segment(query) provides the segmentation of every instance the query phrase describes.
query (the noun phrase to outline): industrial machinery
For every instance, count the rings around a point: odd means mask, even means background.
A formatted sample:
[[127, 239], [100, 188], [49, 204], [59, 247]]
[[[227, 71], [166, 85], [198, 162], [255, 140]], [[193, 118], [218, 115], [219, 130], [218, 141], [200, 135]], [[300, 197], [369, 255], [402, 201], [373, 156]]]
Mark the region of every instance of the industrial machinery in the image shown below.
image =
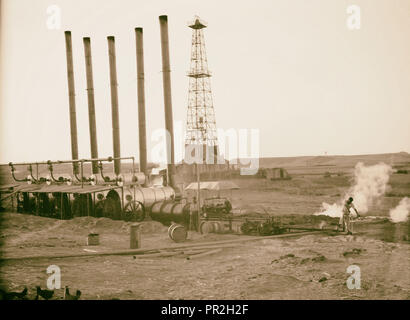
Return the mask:
[[219, 197], [210, 198], [204, 199], [204, 203], [202, 207], [202, 215], [205, 217], [211, 218], [222, 217], [227, 217], [232, 215], [231, 210], [232, 210], [232, 206], [230, 202], [227, 198]]
[[[103, 162], [112, 162], [116, 158], [98, 159], [100, 169], [100, 175], [91, 175], [87, 178], [83, 173], [83, 168], [85, 163], [94, 161], [96, 159], [85, 159], [74, 161], [66, 161], [27, 163], [9, 164], [14, 179], [17, 183], [6, 186], [11, 192], [11, 197], [18, 212], [63, 219], [69, 219], [74, 217], [83, 216], [105, 217], [118, 220], [135, 221], [140, 221], [145, 218], [146, 212], [155, 202], [169, 200], [175, 196], [174, 190], [170, 186], [151, 188], [142, 186], [145, 180], [145, 175], [134, 173], [130, 175], [119, 175], [113, 178], [103, 175]], [[66, 174], [57, 178], [53, 172], [53, 165], [62, 165], [66, 163], [80, 163], [81, 173], [73, 178]], [[25, 165], [29, 168], [29, 175], [25, 178], [18, 178], [15, 173], [16, 167]], [[38, 177], [38, 167], [46, 164], [50, 173], [45, 177]], [[37, 169], [35, 174], [31, 169], [34, 165]], [[120, 158], [129, 160], [134, 158]]]
[[[71, 144], [72, 160], [19, 163], [9, 163], [11, 173], [14, 183], [0, 186], [0, 193], [6, 195], [2, 200], [9, 199], [13, 209], [19, 212], [62, 219], [84, 216], [104, 217], [129, 221], [141, 221], [150, 213], [152, 218], [165, 223], [187, 221], [187, 204], [182, 201], [174, 201], [178, 191], [174, 184], [174, 156], [172, 118], [171, 88], [167, 16], [159, 16], [161, 36], [162, 68], [164, 93], [165, 125], [172, 139], [168, 140], [171, 162], [168, 166], [167, 175], [164, 179], [168, 185], [150, 186], [147, 165], [144, 77], [143, 28], [135, 28], [137, 68], [138, 114], [140, 171], [136, 173], [134, 157], [121, 157], [120, 148], [120, 132], [116, 66], [115, 37], [107, 36], [108, 47], [113, 141], [113, 157], [98, 158], [96, 122], [91, 51], [91, 40], [87, 37], [83, 39], [86, 72], [91, 158], [79, 160], [78, 153], [76, 109], [72, 43], [70, 30], [65, 32]], [[132, 167], [125, 174], [121, 173], [124, 160], [132, 163], [125, 164]], [[112, 162], [114, 169], [112, 173], [105, 173]], [[27, 168], [27, 173], [22, 175], [22, 168]]]

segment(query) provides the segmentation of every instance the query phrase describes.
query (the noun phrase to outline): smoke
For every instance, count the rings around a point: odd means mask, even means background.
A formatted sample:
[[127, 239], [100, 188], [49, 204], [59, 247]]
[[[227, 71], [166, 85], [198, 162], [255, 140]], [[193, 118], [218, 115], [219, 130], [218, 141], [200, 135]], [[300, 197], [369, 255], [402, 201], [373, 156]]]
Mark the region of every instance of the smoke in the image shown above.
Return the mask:
[[356, 164], [354, 172], [354, 185], [350, 187], [347, 193], [335, 204], [322, 203], [322, 207], [320, 212], [315, 213], [315, 215], [325, 215], [333, 217], [341, 217], [344, 203], [349, 197], [353, 197], [355, 206], [360, 214], [368, 212], [370, 207], [385, 194], [388, 188], [388, 183], [390, 176], [393, 171], [391, 167], [383, 162], [376, 165], [366, 166], [360, 162]]
[[408, 197], [404, 197], [396, 207], [390, 210], [390, 217], [391, 221], [395, 223], [407, 221], [410, 209], [410, 200]]

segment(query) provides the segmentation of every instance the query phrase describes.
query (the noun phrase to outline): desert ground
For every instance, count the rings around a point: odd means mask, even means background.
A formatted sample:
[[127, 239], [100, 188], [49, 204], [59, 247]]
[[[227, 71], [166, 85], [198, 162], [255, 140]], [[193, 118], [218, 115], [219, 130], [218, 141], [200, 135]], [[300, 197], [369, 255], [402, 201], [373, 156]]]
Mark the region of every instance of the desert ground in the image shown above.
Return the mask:
[[[389, 163], [391, 154], [383, 158], [373, 157], [305, 158], [277, 160], [271, 166], [283, 166], [291, 175], [293, 179], [272, 181], [250, 178], [234, 180], [241, 188], [226, 194], [232, 199], [234, 216], [262, 217], [273, 216], [285, 223], [317, 228], [322, 225], [326, 231], [280, 238], [260, 237], [256, 240], [242, 234], [189, 233], [187, 241], [181, 245], [203, 246], [211, 254], [195, 257], [194, 248], [181, 248], [168, 237], [167, 227], [156, 221], [143, 221], [141, 249], [163, 249], [142, 254], [98, 255], [105, 252], [117, 252], [129, 249], [129, 222], [115, 221], [105, 218], [81, 217], [65, 221], [29, 215], [6, 212], [1, 213], [2, 263], [0, 273], [2, 284], [7, 290], [19, 291], [26, 285], [29, 289], [29, 297], [33, 297], [35, 286], [45, 287], [49, 276], [46, 272], [48, 265], [58, 265], [61, 270], [61, 287], [69, 286], [71, 291], [82, 290], [82, 299], [410, 299], [410, 222], [392, 223], [389, 219], [389, 210], [397, 205], [402, 198], [410, 195], [410, 174], [391, 174], [388, 191], [365, 215], [354, 223], [354, 235], [347, 235], [334, 232], [335, 219], [312, 215], [320, 209], [322, 202], [334, 203], [340, 199], [352, 184], [352, 171], [357, 160], [372, 164], [382, 161]], [[349, 289], [346, 284], [348, 277], [347, 268], [351, 265], [359, 265], [361, 273], [360, 289]], [[410, 166], [409, 155], [396, 153], [394, 165], [404, 169]], [[100, 246], [86, 246], [86, 237], [91, 232], [100, 233]], [[55, 291], [55, 300], [63, 297], [63, 288]], [[250, 240], [220, 244], [220, 241], [248, 239]], [[77, 257], [61, 257], [69, 254]]]

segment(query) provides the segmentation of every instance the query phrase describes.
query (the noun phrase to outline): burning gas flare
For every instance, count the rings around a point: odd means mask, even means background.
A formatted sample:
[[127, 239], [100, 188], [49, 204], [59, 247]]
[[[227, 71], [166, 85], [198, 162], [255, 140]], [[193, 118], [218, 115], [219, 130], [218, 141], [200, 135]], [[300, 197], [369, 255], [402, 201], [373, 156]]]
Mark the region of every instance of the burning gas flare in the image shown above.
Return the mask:
[[390, 210], [390, 218], [392, 222], [396, 223], [400, 222], [404, 222], [408, 220], [409, 213], [410, 209], [410, 200], [408, 197], [404, 197], [396, 207]]
[[354, 185], [350, 187], [347, 193], [335, 204], [322, 203], [322, 207], [320, 212], [316, 212], [315, 215], [325, 215], [333, 217], [341, 217], [344, 203], [350, 196], [353, 197], [355, 206], [360, 213], [367, 213], [371, 205], [381, 198], [384, 195], [388, 188], [388, 183], [390, 176], [393, 171], [391, 167], [383, 162], [376, 165], [366, 166], [360, 162], [356, 164], [354, 174], [355, 181]]

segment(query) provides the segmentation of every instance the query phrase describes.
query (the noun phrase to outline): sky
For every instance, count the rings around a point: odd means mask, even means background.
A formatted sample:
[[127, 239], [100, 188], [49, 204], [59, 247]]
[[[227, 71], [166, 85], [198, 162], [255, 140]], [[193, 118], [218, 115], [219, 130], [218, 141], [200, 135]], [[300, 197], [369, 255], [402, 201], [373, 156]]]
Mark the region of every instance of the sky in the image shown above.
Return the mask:
[[[138, 156], [138, 123], [136, 78], [135, 27], [144, 27], [145, 88], [148, 147], [149, 161], [155, 141], [150, 139], [155, 131], [165, 126], [162, 84], [159, 15], [168, 15], [169, 29], [173, 113], [175, 126], [185, 125], [188, 101], [188, 76], [192, 31], [187, 25], [197, 14], [209, 24], [204, 31], [209, 68], [213, 73], [211, 81], [217, 128], [225, 129], [259, 129], [259, 156], [267, 157], [338, 154], [365, 154], [410, 151], [410, 34], [410, 1], [406, 0], [260, 0], [256, 1], [182, 0], [1, 0], [0, 57], [0, 163], [30, 161], [71, 159], [64, 30], [72, 31], [79, 148], [80, 159], [90, 157], [83, 37], [91, 37], [99, 155], [103, 157], [112, 155], [111, 115], [107, 36], [115, 36], [116, 42], [118, 85], [122, 156]], [[360, 29], [350, 30], [347, 26], [347, 7], [353, 4], [360, 6]], [[49, 30], [47, 22], [50, 18], [49, 7], [54, 5], [61, 10], [61, 28]], [[176, 143], [183, 144], [182, 135]]]

